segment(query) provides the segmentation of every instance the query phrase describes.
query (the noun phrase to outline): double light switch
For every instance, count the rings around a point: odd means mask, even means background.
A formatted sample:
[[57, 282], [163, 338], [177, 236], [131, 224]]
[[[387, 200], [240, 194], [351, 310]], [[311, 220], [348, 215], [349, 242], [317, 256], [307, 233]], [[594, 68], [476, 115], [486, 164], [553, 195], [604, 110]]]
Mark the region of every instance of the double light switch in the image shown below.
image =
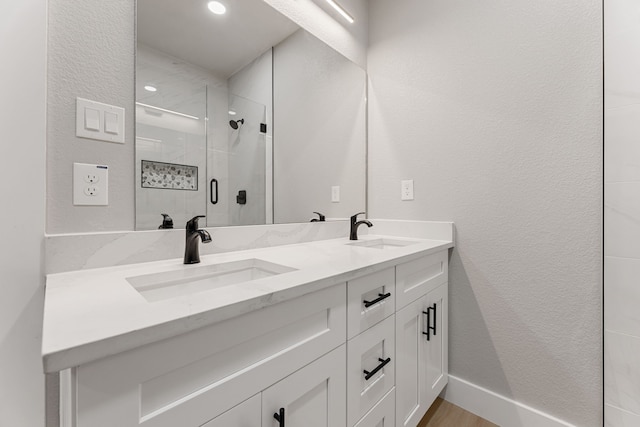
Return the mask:
[[76, 136], [86, 138], [117, 143], [124, 143], [124, 116], [125, 112], [124, 108], [114, 106], [84, 99], [82, 98], [77, 98], [76, 113]]

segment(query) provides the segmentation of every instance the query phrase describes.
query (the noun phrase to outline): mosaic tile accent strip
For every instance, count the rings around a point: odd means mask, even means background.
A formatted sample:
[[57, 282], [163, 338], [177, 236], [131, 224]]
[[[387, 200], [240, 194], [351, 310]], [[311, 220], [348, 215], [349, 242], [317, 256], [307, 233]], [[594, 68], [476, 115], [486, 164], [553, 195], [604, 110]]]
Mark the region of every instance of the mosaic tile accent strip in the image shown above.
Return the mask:
[[198, 166], [193, 166], [167, 163], [154, 161], [142, 160], [142, 175], [141, 180], [142, 188], [150, 188], [179, 190], [198, 191]]

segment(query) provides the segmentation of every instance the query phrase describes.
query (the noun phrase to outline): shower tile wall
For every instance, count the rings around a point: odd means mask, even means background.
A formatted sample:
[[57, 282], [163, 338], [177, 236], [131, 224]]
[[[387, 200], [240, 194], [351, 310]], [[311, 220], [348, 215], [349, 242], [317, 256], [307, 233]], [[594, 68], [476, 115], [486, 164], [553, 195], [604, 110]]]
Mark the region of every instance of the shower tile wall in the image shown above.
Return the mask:
[[640, 426], [640, 319], [640, 195], [640, 95], [640, 4], [633, 0], [605, 0], [604, 28], [605, 34], [605, 267], [604, 286], [605, 310], [605, 427]]

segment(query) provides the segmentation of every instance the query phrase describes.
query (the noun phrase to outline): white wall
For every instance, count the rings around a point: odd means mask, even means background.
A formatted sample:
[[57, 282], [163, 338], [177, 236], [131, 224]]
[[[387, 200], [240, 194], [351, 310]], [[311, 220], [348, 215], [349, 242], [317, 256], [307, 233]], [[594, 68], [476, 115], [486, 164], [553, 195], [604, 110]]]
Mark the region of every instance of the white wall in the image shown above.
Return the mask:
[[[47, 165], [47, 232], [52, 233], [120, 230], [132, 230], [134, 226], [134, 146], [133, 139], [134, 119], [134, 47], [135, 0], [86, 1], [78, 2], [63, 0], [49, 0], [48, 42]], [[125, 108], [125, 145], [75, 137], [75, 105], [77, 96]], [[109, 166], [109, 207], [72, 206], [72, 166], [74, 162], [105, 164]]]
[[0, 426], [44, 427], [44, 378], [40, 354], [43, 300], [44, 293], [43, 252], [45, 213], [45, 134], [46, 75], [46, 0], [24, 0], [17, 2], [3, 2], [0, 15], [0, 94], [0, 126], [2, 145], [6, 151], [1, 158], [2, 178], [0, 182], [0, 192], [3, 200], [0, 216], [3, 229], [0, 263], [1, 280], [0, 287]]
[[[421, 219], [455, 221], [458, 241], [450, 263], [450, 366], [452, 375], [580, 426], [600, 426], [602, 418], [601, 267], [602, 245], [602, 76], [601, 3], [594, 0], [547, 1], [371, 0], [368, 55], [369, 89], [369, 215], [375, 218]], [[400, 201], [401, 179], [415, 179], [415, 201]]]
[[640, 136], [638, 124], [640, 117], [640, 25], [637, 2], [626, 0], [605, 0], [605, 210], [605, 410], [606, 426], [640, 426], [640, 330], [640, 286], [638, 282], [640, 275], [640, 226], [638, 220], [640, 216], [640, 146], [637, 141]]

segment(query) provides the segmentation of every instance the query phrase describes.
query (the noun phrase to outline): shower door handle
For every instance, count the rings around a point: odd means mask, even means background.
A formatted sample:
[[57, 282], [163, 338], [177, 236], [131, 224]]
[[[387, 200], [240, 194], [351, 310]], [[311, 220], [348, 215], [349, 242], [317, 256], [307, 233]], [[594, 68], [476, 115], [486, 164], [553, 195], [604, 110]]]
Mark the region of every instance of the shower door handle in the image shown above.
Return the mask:
[[[210, 198], [211, 204], [217, 204], [218, 202], [218, 183], [217, 179], [211, 179], [210, 184]], [[215, 200], [214, 197], [214, 186], [215, 188]]]

